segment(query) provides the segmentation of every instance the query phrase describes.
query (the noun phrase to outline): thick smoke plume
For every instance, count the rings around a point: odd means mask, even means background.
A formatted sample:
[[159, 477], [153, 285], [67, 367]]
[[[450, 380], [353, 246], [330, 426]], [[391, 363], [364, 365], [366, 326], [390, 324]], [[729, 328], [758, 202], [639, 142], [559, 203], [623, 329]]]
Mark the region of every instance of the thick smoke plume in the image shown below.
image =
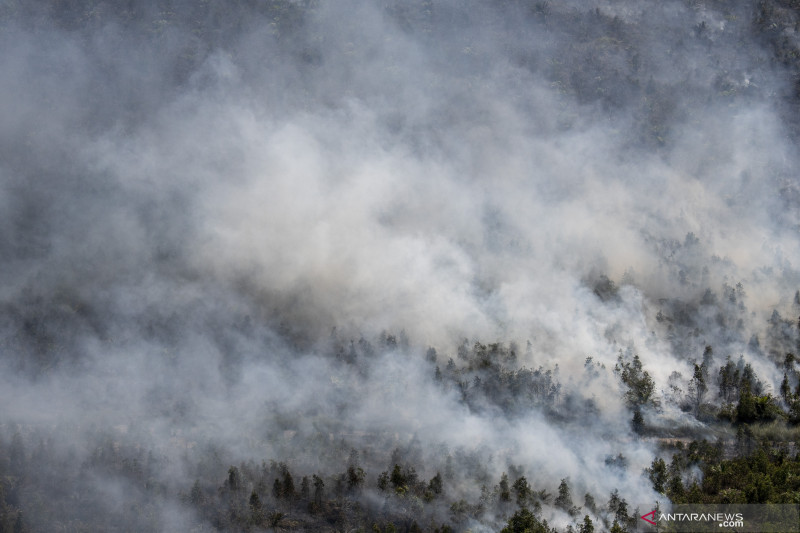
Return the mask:
[[[694, 368], [710, 345], [713, 373], [729, 357], [749, 363], [767, 391], [776, 396], [785, 352], [797, 351], [800, 277], [798, 152], [798, 11], [785, 2], [638, 1], [544, 2], [413, 1], [129, 2], [115, 1], [0, 3], [0, 332], [0, 448], [4, 454], [5, 525], [23, 517], [31, 531], [55, 531], [68, 521], [98, 530], [222, 530], [235, 527], [203, 513], [191, 490], [237, 489], [229, 467], [285, 462], [297, 478], [319, 474], [330, 494], [334, 476], [357, 465], [366, 475], [357, 501], [363, 511], [391, 518], [416, 513], [426, 523], [489, 531], [500, 529], [512, 508], [487, 504], [502, 475], [527, 478], [534, 490], [553, 493], [567, 479], [576, 505], [601, 523], [609, 512], [583, 504], [587, 492], [603, 506], [613, 491], [633, 504], [663, 501], [642, 473], [655, 457], [655, 438], [640, 438], [630, 426], [634, 411], [663, 436], [714, 433], [684, 408]], [[420, 509], [378, 488], [380, 473], [396, 465], [413, 465], [424, 481], [441, 472], [448, 500]], [[655, 382], [652, 398], [633, 398], [620, 372], [636, 357]], [[349, 510], [324, 527], [295, 505], [274, 521], [286, 529], [346, 528]], [[576, 522], [564, 508], [540, 494], [541, 514], [561, 530]], [[252, 488], [267, 507], [273, 486]], [[284, 479], [274, 463], [265, 480]]]

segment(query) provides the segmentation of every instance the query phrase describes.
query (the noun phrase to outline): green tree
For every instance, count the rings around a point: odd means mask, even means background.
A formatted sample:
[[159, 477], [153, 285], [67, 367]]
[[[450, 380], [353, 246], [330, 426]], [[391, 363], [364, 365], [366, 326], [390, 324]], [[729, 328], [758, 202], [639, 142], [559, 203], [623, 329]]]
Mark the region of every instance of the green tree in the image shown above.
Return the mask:
[[252, 491], [249, 500], [249, 505], [251, 509], [261, 510], [261, 503], [260, 499], [258, 495], [255, 491]]
[[750, 382], [743, 380], [738, 404], [736, 409], [737, 423], [750, 423], [758, 421], [770, 421], [782, 416], [782, 412], [775, 402], [771, 395], [757, 396], [753, 394], [750, 389]]
[[609, 531], [611, 532], [609, 533], [626, 533], [624, 529], [620, 526], [619, 522], [615, 519], [613, 522], [612, 526]]
[[588, 514], [585, 516], [581, 525], [579, 525], [578, 530], [579, 533], [594, 533], [594, 526], [592, 521]]
[[595, 499], [591, 494], [587, 492], [584, 497], [584, 506], [593, 513], [597, 515], [597, 507]]
[[740, 371], [728, 355], [726, 360], [726, 364], [720, 367], [718, 375], [719, 395], [723, 402], [730, 403], [737, 398], [740, 379]]
[[800, 397], [794, 395], [791, 399], [789, 404], [789, 408], [788, 419], [791, 424], [796, 424], [800, 423]]
[[758, 396], [762, 394], [763, 385], [756, 375], [751, 365], [748, 363], [744, 365], [741, 375], [740, 382], [740, 390], [744, 385], [745, 383], [749, 384], [751, 394]]
[[510, 501], [510, 490], [507, 473], [503, 472], [500, 479], [499, 488], [499, 500], [502, 502], [506, 502]]
[[570, 491], [568, 483], [566, 478], [561, 480], [558, 490], [558, 495], [554, 502], [556, 506], [566, 511], [570, 511], [573, 506], [573, 502]]
[[685, 490], [681, 476], [679, 471], [670, 473], [667, 489], [667, 495], [672, 502], [677, 504], [686, 503]]
[[625, 394], [625, 398], [629, 406], [633, 408], [648, 405], [654, 405], [657, 403], [654, 398], [655, 384], [648, 372], [644, 370], [638, 354], [634, 355], [632, 361], [625, 361], [621, 352], [615, 367], [615, 372], [618, 373], [622, 381], [628, 388]]
[[517, 499], [517, 504], [521, 507], [526, 507], [530, 499], [532, 494], [532, 490], [525, 477], [522, 476], [515, 481], [512, 487], [516, 495]]
[[617, 489], [614, 489], [611, 494], [609, 499], [608, 508], [611, 513], [614, 513], [615, 520], [625, 524], [628, 519], [628, 505], [625, 499], [620, 497]]
[[361, 488], [366, 477], [364, 470], [360, 466], [349, 465], [347, 471], [347, 487], [350, 492], [355, 491]]
[[380, 490], [384, 490], [388, 487], [389, 481], [389, 475], [388, 471], [383, 471], [378, 477], [377, 483], [378, 487]]
[[659, 457], [653, 460], [651, 467], [647, 469], [647, 473], [655, 491], [663, 494], [665, 492], [668, 479], [667, 465], [663, 459]]
[[257, 493], [254, 491], [252, 491], [249, 500], [250, 517], [251, 523], [256, 525], [260, 524], [263, 520], [263, 515], [262, 504], [260, 499]]
[[694, 363], [693, 376], [689, 384], [689, 392], [690, 398], [696, 418], [699, 414], [701, 405], [707, 391], [707, 387], [703, 370], [700, 365]]
[[739, 399], [736, 410], [736, 418], [738, 423], [750, 423], [756, 420], [756, 405], [755, 398], [751, 392], [750, 387], [750, 382], [744, 379], [741, 384], [742, 390], [741, 388]]
[[438, 471], [435, 476], [429, 481], [428, 488], [432, 493], [438, 495], [442, 494], [443, 490], [443, 484], [442, 477]]
[[283, 481], [282, 486], [284, 499], [285, 498], [290, 500], [295, 498], [295, 489], [292, 475], [288, 469], [284, 467], [283, 472]]
[[392, 472], [390, 476], [390, 481], [395, 490], [403, 488], [406, 488], [407, 479], [402, 469], [399, 464], [395, 464], [393, 468]]
[[527, 509], [524, 508], [517, 511], [509, 520], [506, 526], [501, 531], [501, 533], [555, 533], [548, 526], [546, 521], [541, 521], [532, 513]]
[[791, 398], [791, 389], [787, 373], [785, 371], [780, 387], [780, 391], [781, 397], [787, 405], [790, 404]]

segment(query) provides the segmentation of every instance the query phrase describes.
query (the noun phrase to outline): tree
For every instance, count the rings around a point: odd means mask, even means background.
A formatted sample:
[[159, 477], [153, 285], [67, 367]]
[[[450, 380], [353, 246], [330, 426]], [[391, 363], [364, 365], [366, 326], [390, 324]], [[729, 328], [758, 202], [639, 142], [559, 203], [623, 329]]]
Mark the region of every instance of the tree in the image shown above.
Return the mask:
[[290, 500], [295, 498], [295, 490], [292, 476], [288, 469], [289, 468], [284, 467], [283, 472], [283, 481], [282, 486], [284, 499], [285, 498]]
[[650, 468], [646, 470], [649, 478], [655, 491], [663, 494], [666, 489], [666, 485], [668, 478], [667, 467], [665, 461], [660, 457], [653, 460]]
[[568, 483], [566, 478], [561, 480], [558, 490], [558, 495], [554, 502], [556, 506], [568, 512], [573, 507], [573, 503]]
[[757, 421], [766, 421], [773, 420], [778, 417], [782, 416], [782, 412], [775, 403], [771, 395], [758, 396], [753, 394], [750, 389], [750, 381], [743, 380], [738, 404], [736, 409], [737, 423], [751, 423]]
[[251, 518], [251, 522], [256, 525], [260, 524], [263, 520], [262, 504], [260, 499], [257, 493], [253, 490], [249, 499], [249, 506]]
[[610, 530], [609, 529], [610, 533], [625, 533], [625, 530], [620, 526], [619, 521], [615, 519]]
[[378, 477], [377, 483], [378, 487], [380, 490], [384, 490], [388, 487], [389, 481], [389, 475], [388, 471], [383, 471]]
[[644, 419], [640, 409], [636, 408], [634, 412], [633, 416], [631, 420], [631, 428], [637, 435], [641, 435], [644, 433], [645, 427]]
[[703, 375], [706, 380], [708, 379], [709, 371], [713, 362], [713, 349], [710, 345], [706, 345], [704, 350], [702, 362], [700, 366], [702, 370]]
[[594, 293], [601, 301], [606, 302], [613, 300], [617, 300], [619, 298], [618, 293], [619, 290], [615, 283], [605, 275], [601, 275], [594, 285]]
[[800, 423], [800, 398], [796, 395], [791, 398], [789, 405], [788, 421], [792, 424], [796, 424]]
[[532, 490], [529, 485], [526, 478], [522, 476], [515, 481], [512, 487], [517, 497], [517, 502], [520, 507], [526, 507], [529, 500], [532, 494]]
[[314, 493], [312, 502], [309, 505], [309, 510], [313, 513], [318, 512], [321, 508], [324, 495], [324, 482], [322, 478], [315, 474], [312, 477], [312, 483], [314, 487]]
[[726, 364], [720, 367], [718, 376], [719, 394], [723, 402], [729, 403], [734, 401], [738, 394], [740, 378], [740, 371], [728, 355], [726, 360]]
[[786, 372], [790, 372], [794, 371], [794, 367], [795, 361], [796, 359], [794, 354], [792, 353], [787, 353], [784, 360], [784, 365]]
[[685, 490], [679, 469], [673, 469], [671, 466], [670, 471], [670, 475], [667, 488], [667, 495], [672, 502], [677, 504], [686, 503], [685, 498]]
[[280, 522], [283, 518], [285, 516], [283, 512], [273, 511], [268, 514], [267, 519], [268, 523], [271, 528], [277, 528]]
[[587, 513], [583, 520], [583, 524], [579, 525], [578, 530], [579, 533], [594, 533], [594, 528], [593, 523], [591, 519]]
[[790, 403], [791, 389], [787, 373], [784, 373], [782, 381], [780, 387], [780, 393], [782, 398], [787, 405]]
[[628, 519], [628, 509], [626, 500], [624, 498], [620, 498], [618, 490], [614, 489], [611, 494], [609, 499], [608, 508], [610, 512], [614, 513], [615, 521], [626, 523]]
[[738, 425], [736, 439], [736, 450], [738, 455], [749, 455], [754, 451], [755, 445], [755, 437], [749, 425], [748, 424]]
[[399, 464], [395, 464], [393, 468], [392, 472], [390, 476], [390, 481], [395, 490], [400, 489], [405, 487], [407, 483], [407, 479], [403, 472], [403, 471]]
[[349, 465], [347, 471], [347, 487], [350, 492], [358, 490], [362, 486], [365, 479], [366, 475], [363, 469], [359, 466]]
[[746, 382], [749, 386], [751, 392], [757, 396], [762, 394], [763, 385], [757, 377], [751, 365], [748, 363], [744, 365], [741, 375], [740, 390]]
[[239, 490], [240, 486], [240, 476], [238, 468], [233, 466], [228, 469], [228, 478], [226, 484], [229, 490], [234, 491]]
[[300, 498], [304, 501], [308, 501], [310, 498], [310, 482], [308, 476], [304, 476], [301, 480], [300, 491]]
[[643, 370], [643, 366], [637, 353], [631, 361], [625, 361], [621, 352], [615, 367], [615, 372], [619, 374], [622, 381], [629, 388], [625, 394], [625, 398], [629, 406], [633, 408], [650, 404], [655, 405], [656, 403], [654, 396], [655, 388], [655, 384], [652, 378], [647, 371]]
[[661, 513], [660, 503], [657, 501], [655, 502], [654, 511], [655, 511], [654, 520], [656, 522], [655, 529], [656, 533], [660, 532], [662, 528], [662, 527], [659, 521], [658, 517], [660, 517]]
[[506, 502], [510, 501], [510, 490], [509, 486], [508, 477], [506, 473], [504, 472], [501, 477], [499, 485], [499, 500], [502, 502]]
[[435, 476], [429, 481], [428, 488], [432, 493], [436, 495], [440, 495], [443, 491], [443, 486], [442, 477], [438, 471]]
[[426, 353], [426, 359], [427, 361], [435, 364], [437, 360], [437, 352], [435, 348], [433, 347], [429, 347]]
[[693, 406], [696, 418], [699, 415], [700, 407], [707, 390], [703, 369], [699, 364], [694, 364], [693, 376], [689, 384], [689, 392], [690, 400]]
[[202, 505], [204, 499], [202, 490], [200, 486], [199, 480], [195, 480], [190, 490], [189, 497], [189, 502], [194, 506], [198, 506]]
[[594, 514], [597, 514], [597, 507], [595, 499], [591, 494], [587, 492], [584, 497], [584, 506]]
[[324, 491], [324, 482], [317, 474], [312, 476], [314, 488], [314, 500], [319, 503], [321, 502], [323, 497]]
[[750, 382], [742, 380], [742, 388], [739, 394], [739, 402], [736, 406], [736, 421], [741, 422], [746, 424], [755, 421], [756, 417], [756, 403], [755, 399], [750, 391]]
[[260, 499], [258, 495], [255, 491], [252, 491], [251, 494], [249, 501], [249, 506], [253, 509], [261, 509], [261, 503]]
[[509, 520], [506, 526], [501, 531], [501, 533], [552, 533], [553, 531], [548, 526], [546, 521], [541, 521], [532, 513], [527, 509], [519, 509]]

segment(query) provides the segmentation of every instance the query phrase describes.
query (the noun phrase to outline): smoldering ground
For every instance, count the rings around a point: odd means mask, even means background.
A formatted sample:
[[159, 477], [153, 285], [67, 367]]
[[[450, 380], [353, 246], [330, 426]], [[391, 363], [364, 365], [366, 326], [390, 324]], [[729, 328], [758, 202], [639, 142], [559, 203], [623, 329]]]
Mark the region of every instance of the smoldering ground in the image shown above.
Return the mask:
[[[49, 491], [46, 503], [32, 503], [43, 480], [86, 495], [67, 515], [102, 528], [132, 519], [130, 502], [149, 511], [135, 519], [133, 529], [222, 528], [183, 499], [195, 480], [220, 485], [232, 464], [283, 460], [303, 474], [342, 472], [354, 448], [367, 475], [360, 501], [367, 509], [405, 505], [385, 498], [376, 486], [377, 476], [398, 461], [414, 465], [427, 480], [451, 462], [450, 500], [479, 501], [511, 469], [551, 493], [568, 477], [578, 506], [587, 491], [603, 503], [614, 488], [626, 499], [658, 498], [641, 472], [653, 460], [653, 444], [634, 438], [624, 387], [612, 370], [620, 353], [636, 353], [655, 380], [660, 406], [644, 408], [649, 425], [698, 424], [667, 399], [671, 373], [684, 389], [707, 344], [718, 364], [742, 353], [768, 388], [781, 380], [775, 360], [798, 342], [787, 318], [796, 315], [798, 202], [794, 64], [780, 53], [796, 49], [796, 13], [776, 3], [642, 2], [351, 2], [200, 3], [152, 2], [134, 6], [113, 2], [3, 4], [0, 38], [0, 147], [3, 367], [1, 412], [6, 450], [23, 443], [25, 467], [40, 477], [13, 472], [11, 515], [21, 509], [33, 529], [49, 530], [62, 519], [41, 509], [65, 509], [67, 495]], [[508, 517], [493, 508], [460, 515], [442, 503], [424, 514], [439, 521], [492, 529]], [[492, 387], [491, 367], [532, 369], [518, 393]], [[514, 359], [481, 368], [481, 343], [502, 342], [506, 358], [514, 341]], [[564, 528], [571, 519], [544, 497], [544, 514]], [[112, 466], [126, 457], [140, 460], [139, 475]]]

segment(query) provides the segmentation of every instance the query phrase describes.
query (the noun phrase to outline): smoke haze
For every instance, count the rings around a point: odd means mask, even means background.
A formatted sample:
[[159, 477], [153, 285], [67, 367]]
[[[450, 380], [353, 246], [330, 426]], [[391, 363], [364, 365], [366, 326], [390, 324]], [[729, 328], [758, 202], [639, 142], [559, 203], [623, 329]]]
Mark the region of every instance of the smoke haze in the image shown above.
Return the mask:
[[[797, 74], [797, 10], [781, 2], [498, 1], [174, 2], [0, 2], [0, 329], [0, 449], [10, 450], [20, 438], [42, 484], [68, 487], [84, 495], [67, 513], [71, 520], [105, 530], [225, 530], [185, 501], [193, 483], [222, 486], [231, 465], [282, 460], [301, 475], [341, 473], [354, 449], [367, 476], [360, 506], [402, 514], [401, 506], [377, 489], [378, 474], [397, 463], [415, 465], [423, 479], [444, 471], [450, 501], [477, 502], [507, 471], [526, 476], [534, 489], [553, 493], [566, 477], [578, 507], [588, 491], [603, 505], [613, 489], [630, 502], [663, 500], [642, 473], [656, 455], [653, 439], [637, 438], [615, 364], [636, 354], [655, 382], [657, 402], [642, 407], [648, 426], [714, 433], [670, 397], [670, 375], [686, 391], [694, 365], [712, 345], [715, 369], [740, 354], [774, 395], [785, 353], [797, 349], [795, 292], [800, 288]], [[44, 504], [25, 504], [37, 480], [6, 484], [32, 531], [54, 531], [69, 496], [50, 491]], [[459, 516], [447, 503], [429, 506], [420, 516], [464, 530], [497, 531], [508, 516], [493, 510]], [[486, 353], [530, 377], [518, 394], [493, 386]], [[108, 465], [110, 455], [139, 458], [146, 483]], [[544, 517], [562, 530], [574, 521], [544, 497]]]

